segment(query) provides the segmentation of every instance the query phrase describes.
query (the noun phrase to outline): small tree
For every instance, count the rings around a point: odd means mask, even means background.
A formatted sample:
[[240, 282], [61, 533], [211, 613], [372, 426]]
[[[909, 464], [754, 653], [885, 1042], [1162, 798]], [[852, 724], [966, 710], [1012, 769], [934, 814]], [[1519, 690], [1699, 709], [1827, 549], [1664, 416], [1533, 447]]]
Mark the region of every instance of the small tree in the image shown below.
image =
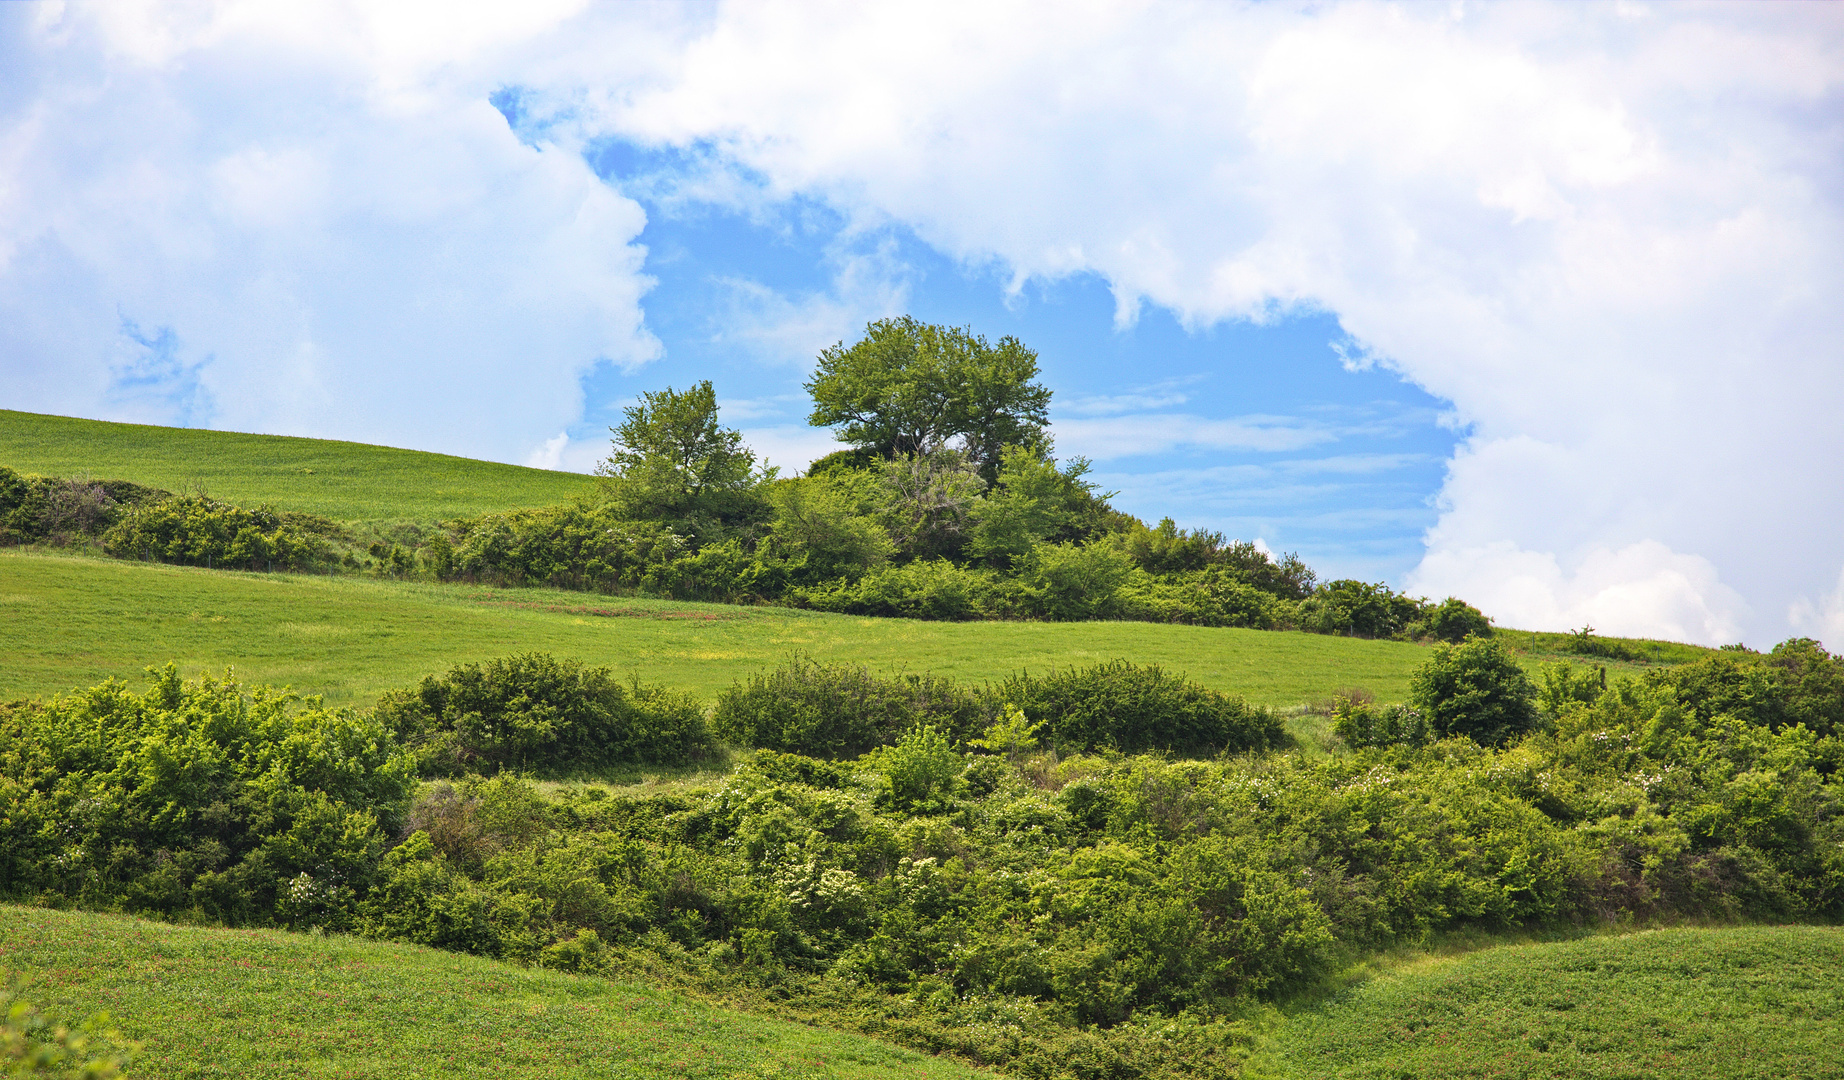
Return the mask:
[[1411, 679], [1410, 703], [1428, 717], [1435, 732], [1440, 736], [1465, 735], [1484, 745], [1500, 745], [1535, 728], [1538, 718], [1534, 703], [1537, 691], [1525, 672], [1498, 639], [1472, 637], [1458, 645], [1437, 645], [1432, 656], [1416, 670]]
[[624, 409], [626, 420], [613, 429], [614, 453], [597, 467], [609, 497], [624, 518], [674, 522], [701, 539], [714, 529], [746, 523], [764, 516], [767, 507], [754, 491], [759, 482], [773, 476], [773, 469], [758, 473], [754, 454], [743, 446], [741, 432], [719, 426], [713, 385], [706, 380], [681, 393], [671, 388], [642, 394], [641, 404]]
[[1009, 336], [994, 345], [969, 330], [928, 324], [907, 316], [868, 323], [864, 337], [848, 348], [842, 342], [821, 353], [814, 376], [805, 384], [814, 401], [810, 424], [838, 428], [839, 439], [885, 458], [936, 453], [958, 437], [967, 456], [989, 480], [995, 477], [1004, 448], [1033, 442], [1044, 434], [1051, 391], [1032, 380], [1038, 375], [1036, 353]]

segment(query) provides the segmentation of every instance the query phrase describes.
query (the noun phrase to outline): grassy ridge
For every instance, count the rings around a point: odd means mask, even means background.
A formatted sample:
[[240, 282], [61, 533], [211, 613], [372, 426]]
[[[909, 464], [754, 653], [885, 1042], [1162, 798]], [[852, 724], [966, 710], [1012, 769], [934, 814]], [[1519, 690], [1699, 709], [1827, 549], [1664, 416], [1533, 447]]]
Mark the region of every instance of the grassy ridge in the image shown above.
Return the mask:
[[269, 931], [237, 931], [178, 927], [122, 917], [0, 906], [0, 966], [27, 975], [26, 996], [42, 1009], [72, 1018], [106, 1009], [124, 1038], [145, 1043], [129, 1075], [146, 1078], [275, 1077], [634, 1077], [972, 1077], [987, 1074], [856, 1036], [748, 1015], [639, 986], [510, 965], [418, 947]]
[[514, 508], [562, 503], [590, 488], [591, 477], [422, 452], [338, 441], [115, 423], [0, 410], [0, 463], [21, 472], [51, 476], [90, 475], [174, 490], [201, 482], [214, 497], [249, 506], [265, 503], [345, 521], [399, 519], [433, 521]]
[[1217, 689], [1241, 693], [1257, 703], [1288, 706], [1351, 684], [1364, 686], [1386, 701], [1405, 696], [1409, 675], [1427, 654], [1426, 646], [1292, 633], [1138, 623], [936, 622], [848, 617], [787, 609], [691, 604], [531, 589], [489, 589], [340, 577], [253, 574], [0, 550], [0, 699], [42, 697], [114, 677], [137, 677], [143, 666], [176, 660], [188, 675], [235, 666], [241, 678], [325, 695], [329, 703], [370, 705], [380, 693], [465, 661], [537, 649], [574, 657], [710, 697], [734, 680], [803, 650], [817, 657], [977, 680], [1121, 657], [1162, 664]]
[[1680, 1078], [1684, 1080], [1844, 1076], [1844, 1024], [1837, 1010], [1844, 968], [1844, 929], [1833, 927], [1746, 927], [1723, 929], [1674, 929], [1550, 944], [1501, 946], [1449, 959], [1429, 960], [1380, 976], [1294, 1015], [1279, 1031], [1269, 1059], [1248, 1073], [1278, 1078], [1416, 1078], [1423, 1080], [1488, 1076], [1531, 1078]]

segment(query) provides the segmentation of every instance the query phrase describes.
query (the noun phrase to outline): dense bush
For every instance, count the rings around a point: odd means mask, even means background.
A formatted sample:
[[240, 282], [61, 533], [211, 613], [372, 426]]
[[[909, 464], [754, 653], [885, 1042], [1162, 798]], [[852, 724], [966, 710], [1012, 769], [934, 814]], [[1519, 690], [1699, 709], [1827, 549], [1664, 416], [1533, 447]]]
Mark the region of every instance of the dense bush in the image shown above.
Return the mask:
[[1486, 637], [1493, 633], [1492, 621], [1476, 608], [1456, 598], [1450, 597], [1436, 605], [1423, 607], [1420, 618], [1405, 628], [1410, 636], [1435, 639], [1457, 645], [1472, 636]]
[[876, 676], [860, 665], [822, 663], [798, 654], [786, 666], [754, 676], [720, 694], [711, 720], [718, 736], [739, 745], [827, 758], [852, 757], [895, 741], [904, 732], [926, 723], [957, 734], [974, 728], [986, 711], [977, 696], [944, 679], [927, 675]]
[[510, 774], [429, 785], [407, 806], [408, 762], [383, 724], [214, 683], [181, 684], [170, 670], [142, 697], [112, 683], [62, 701], [0, 711], [0, 889], [10, 898], [242, 924], [315, 925], [515, 960], [691, 987], [1030, 1077], [1233, 1077], [1250, 1043], [1247, 1006], [1322, 980], [1361, 954], [1457, 928], [1623, 926], [1673, 920], [1844, 918], [1844, 820], [1828, 768], [1840, 759], [1839, 740], [1714, 710], [1698, 688], [1721, 680], [1546, 678], [1552, 726], [1503, 749], [1456, 738], [1322, 755], [1221, 756], [1208, 760], [1030, 751], [1027, 723], [1007, 712], [1018, 737], [981, 739], [1011, 752], [968, 756], [942, 726], [908, 725], [884, 748], [852, 762], [757, 752], [720, 782], [547, 795]]
[[1318, 588], [1299, 604], [1298, 627], [1309, 632], [1376, 638], [1402, 635], [1423, 616], [1421, 604], [1413, 598], [1396, 594], [1384, 585], [1345, 579], [1328, 583]]
[[336, 552], [328, 537], [342, 534], [335, 523], [307, 515], [278, 512], [265, 507], [249, 510], [194, 493], [143, 502], [126, 509], [102, 537], [104, 550], [114, 556], [200, 566], [217, 566], [255, 570], [310, 570], [332, 562]]
[[446, 773], [511, 769], [569, 773], [627, 763], [681, 764], [707, 757], [715, 747], [698, 701], [687, 695], [634, 682], [624, 687], [607, 668], [589, 668], [577, 661], [535, 653], [455, 666], [445, 676], [427, 676], [415, 690], [388, 693], [378, 702], [377, 715], [405, 744], [414, 748], [425, 769]]
[[120, 480], [100, 480], [23, 476], [9, 468], [0, 465], [0, 543], [20, 544], [41, 542], [64, 543], [99, 537], [131, 506], [168, 497], [169, 493]]
[[1535, 703], [1537, 689], [1503, 644], [1495, 639], [1472, 638], [1457, 646], [1441, 644], [1411, 677], [1411, 704], [1425, 715], [1434, 732], [1441, 737], [1462, 735], [1488, 745], [1498, 745], [1534, 729], [1538, 719]]
[[1170, 674], [1157, 665], [1136, 665], [1122, 659], [1083, 668], [1072, 668], [1040, 676], [1020, 674], [986, 690], [987, 699], [1018, 705], [1030, 720], [1044, 722], [1044, 741], [1065, 750], [1167, 751], [1185, 753], [1248, 752], [1280, 747], [1285, 738], [1278, 717], [1271, 711]]
[[366, 891], [383, 853], [394, 843], [413, 785], [411, 763], [384, 727], [365, 714], [300, 705], [295, 698], [259, 690], [249, 695], [228, 679], [184, 683], [169, 664], [140, 696], [113, 680], [74, 696], [0, 711], [0, 891], [10, 900], [53, 902], [231, 924], [296, 925], [325, 920], [341, 926], [352, 898]]
[[1398, 703], [1377, 706], [1372, 703], [1339, 698], [1333, 706], [1334, 731], [1347, 746], [1356, 749], [1404, 745], [1419, 747], [1433, 741], [1436, 736], [1426, 716], [1414, 706]]

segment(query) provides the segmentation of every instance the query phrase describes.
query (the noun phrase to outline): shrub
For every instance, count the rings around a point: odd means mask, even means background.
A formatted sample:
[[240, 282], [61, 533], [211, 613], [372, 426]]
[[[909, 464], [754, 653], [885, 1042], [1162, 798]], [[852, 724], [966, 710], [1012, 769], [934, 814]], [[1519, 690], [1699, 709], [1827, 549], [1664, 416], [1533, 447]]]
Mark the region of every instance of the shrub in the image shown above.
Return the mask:
[[1400, 745], [1423, 746], [1433, 738], [1433, 732], [1426, 716], [1413, 706], [1398, 703], [1381, 706], [1342, 697], [1337, 699], [1333, 707], [1334, 729], [1341, 740], [1354, 749]]
[[1120, 591], [1134, 569], [1126, 555], [1105, 544], [1076, 545], [1040, 543], [1032, 547], [1016, 577], [1003, 582], [1004, 603], [1015, 614], [1061, 621], [1071, 621], [1111, 617], [1118, 613]]
[[877, 748], [863, 759], [880, 778], [879, 802], [901, 812], [912, 813], [938, 812], [946, 810], [959, 783], [965, 762], [948, 738], [929, 725], [920, 725], [911, 729], [893, 746]]
[[1437, 605], [1425, 610], [1418, 621], [1408, 627], [1411, 636], [1428, 637], [1454, 644], [1460, 643], [1470, 636], [1486, 637], [1493, 633], [1491, 622], [1482, 612], [1457, 598], [1449, 597]]
[[185, 565], [234, 567], [255, 570], [276, 569], [309, 570], [331, 562], [335, 554], [327, 537], [342, 535], [340, 528], [330, 521], [306, 515], [279, 512], [263, 507], [250, 511], [200, 494], [175, 496], [129, 507], [102, 537], [105, 552], [118, 557], [148, 559]]
[[376, 714], [417, 751], [426, 769], [476, 771], [512, 768], [559, 772], [627, 763], [682, 764], [706, 757], [715, 749], [700, 706], [689, 695], [633, 682], [624, 688], [607, 668], [588, 668], [578, 661], [533, 653], [457, 666], [443, 676], [427, 676], [415, 690], [389, 692], [379, 702]]
[[789, 595], [798, 602], [815, 609], [840, 613], [959, 621], [985, 615], [992, 586], [989, 573], [959, 566], [940, 558], [889, 566], [867, 573], [855, 582], [843, 578], [827, 586], [795, 590]]
[[956, 734], [968, 729], [982, 709], [976, 699], [947, 680], [919, 674], [880, 679], [863, 666], [821, 663], [798, 653], [785, 667], [752, 676], [746, 684], [737, 684], [720, 694], [712, 719], [718, 736], [740, 745], [827, 758], [854, 756], [890, 742], [919, 723], [930, 722]]
[[1317, 589], [1301, 603], [1298, 618], [1300, 629], [1310, 632], [1372, 638], [1390, 637], [1404, 632], [1421, 614], [1420, 605], [1414, 599], [1396, 594], [1384, 585], [1345, 579], [1331, 582]]
[[1019, 706], [1030, 720], [1046, 724], [1044, 739], [1062, 750], [1112, 749], [1122, 751], [1162, 750], [1181, 753], [1243, 752], [1278, 747], [1285, 740], [1278, 717], [1271, 711], [1167, 673], [1157, 665], [1138, 666], [1123, 659], [1039, 676], [1017, 675], [988, 690], [987, 698]]
[[1498, 745], [1532, 730], [1537, 722], [1534, 685], [1503, 644], [1495, 639], [1472, 638], [1459, 645], [1438, 645], [1433, 654], [1411, 677], [1411, 704], [1425, 714], [1439, 736], [1464, 735], [1486, 745]]
[[95, 538], [107, 530], [128, 507], [169, 497], [169, 493], [120, 480], [26, 476], [0, 465], [0, 543], [72, 542], [80, 538]]

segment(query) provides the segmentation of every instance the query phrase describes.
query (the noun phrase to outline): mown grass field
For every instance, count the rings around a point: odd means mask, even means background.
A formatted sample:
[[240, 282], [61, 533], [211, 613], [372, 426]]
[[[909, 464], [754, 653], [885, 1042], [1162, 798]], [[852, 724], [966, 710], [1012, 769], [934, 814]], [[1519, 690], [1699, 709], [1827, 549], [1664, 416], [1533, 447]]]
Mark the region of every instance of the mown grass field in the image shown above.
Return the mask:
[[784, 609], [681, 603], [532, 589], [493, 589], [348, 577], [242, 573], [40, 553], [0, 552], [0, 700], [47, 696], [117, 676], [137, 680], [143, 667], [175, 660], [188, 675], [235, 667], [241, 680], [292, 686], [336, 704], [370, 705], [379, 694], [463, 662], [534, 650], [569, 656], [710, 697], [733, 681], [782, 662], [797, 649], [824, 660], [861, 662], [881, 671], [900, 668], [974, 680], [1122, 657], [1182, 672], [1213, 688], [1242, 694], [1259, 703], [1288, 707], [1348, 686], [1363, 686], [1385, 701], [1402, 698], [1427, 646], [1302, 634], [1140, 623], [944, 622], [860, 618]]
[[423, 452], [337, 441], [126, 424], [0, 410], [0, 464], [23, 473], [120, 479], [174, 491], [201, 483], [212, 496], [250, 507], [267, 502], [278, 508], [312, 513], [342, 521], [385, 520], [434, 521], [514, 508], [562, 503], [592, 488], [592, 477]]
[[411, 946], [263, 930], [224, 930], [178, 927], [122, 917], [0, 906], [0, 967], [25, 977], [24, 997], [45, 1012], [73, 1021], [104, 1009], [123, 1038], [144, 1044], [128, 1075], [147, 1080], [202, 1080], [214, 1077], [547, 1078], [969, 1078], [988, 1074], [857, 1036], [737, 1012], [638, 985], [517, 966]]
[[1443, 1080], [1479, 1077], [1588, 1080], [1750, 1080], [1844, 1077], [1844, 927], [1740, 927], [1720, 929], [1671, 929], [1558, 943], [1499, 946], [1448, 958], [1428, 959], [1380, 975], [1290, 1016], [1248, 1075], [1303, 1080]]

